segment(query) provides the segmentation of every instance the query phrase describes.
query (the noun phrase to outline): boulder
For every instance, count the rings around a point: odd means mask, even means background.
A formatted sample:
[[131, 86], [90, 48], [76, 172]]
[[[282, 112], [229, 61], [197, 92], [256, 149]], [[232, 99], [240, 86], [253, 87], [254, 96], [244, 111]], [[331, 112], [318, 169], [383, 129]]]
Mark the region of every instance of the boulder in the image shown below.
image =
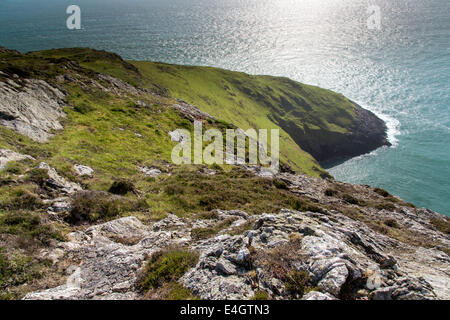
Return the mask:
[[11, 161], [21, 161], [27, 159], [31, 160], [35, 160], [34, 158], [28, 155], [24, 155], [7, 149], [0, 149], [0, 170], [5, 168], [6, 164]]
[[91, 168], [87, 166], [83, 165], [75, 164], [74, 167], [74, 169], [77, 175], [82, 176], [86, 176], [91, 177], [93, 176], [94, 170]]

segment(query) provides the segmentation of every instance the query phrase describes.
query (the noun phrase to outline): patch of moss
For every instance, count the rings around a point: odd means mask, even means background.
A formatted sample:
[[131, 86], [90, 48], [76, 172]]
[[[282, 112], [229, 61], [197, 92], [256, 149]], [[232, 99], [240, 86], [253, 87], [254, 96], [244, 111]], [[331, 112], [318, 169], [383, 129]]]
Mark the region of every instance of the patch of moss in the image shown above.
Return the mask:
[[255, 294], [250, 300], [255, 300], [266, 301], [270, 299], [270, 297], [268, 293], [266, 291], [258, 290]]

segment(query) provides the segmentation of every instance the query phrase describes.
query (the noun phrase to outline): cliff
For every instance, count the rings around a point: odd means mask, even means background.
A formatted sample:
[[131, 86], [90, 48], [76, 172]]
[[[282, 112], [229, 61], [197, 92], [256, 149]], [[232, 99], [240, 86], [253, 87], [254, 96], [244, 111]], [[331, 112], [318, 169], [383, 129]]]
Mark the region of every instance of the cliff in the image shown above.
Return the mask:
[[[248, 75], [211, 68], [171, 66], [146, 62], [128, 62], [114, 54], [86, 49], [63, 49], [25, 54], [5, 49], [0, 49], [0, 298], [5, 299], [258, 299], [449, 299], [449, 220], [440, 214], [409, 204], [383, 190], [337, 182], [328, 176], [309, 152], [322, 160], [336, 159], [386, 144], [384, 126], [380, 120], [341, 95], [281, 78]], [[178, 128], [193, 129], [193, 118], [203, 121], [205, 128], [251, 127], [281, 128], [283, 132], [283, 171], [274, 176], [264, 168], [253, 166], [174, 166], [169, 160], [174, 143], [169, 133]]]

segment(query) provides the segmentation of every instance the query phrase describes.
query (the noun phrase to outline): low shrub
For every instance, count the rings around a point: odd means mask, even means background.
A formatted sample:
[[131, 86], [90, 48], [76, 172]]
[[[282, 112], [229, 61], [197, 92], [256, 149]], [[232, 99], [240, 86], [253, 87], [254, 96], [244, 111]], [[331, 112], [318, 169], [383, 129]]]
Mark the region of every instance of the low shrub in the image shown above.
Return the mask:
[[152, 289], [158, 288], [169, 282], [175, 282], [181, 278], [188, 270], [197, 264], [199, 257], [197, 253], [180, 248], [172, 248], [163, 251], [159, 251], [153, 254], [145, 267], [143, 274], [140, 277], [140, 285], [141, 289], [146, 291]]
[[338, 191], [334, 189], [328, 188], [324, 191], [324, 194], [329, 197], [336, 196], [338, 193]]
[[437, 218], [434, 218], [430, 220], [430, 222], [436, 229], [445, 234], [450, 234], [450, 218], [446, 217], [442, 217], [441, 219]]
[[384, 224], [389, 227], [399, 229], [400, 227], [400, 226], [396, 220], [394, 219], [388, 219], [384, 221]]
[[16, 235], [22, 238], [30, 238], [40, 242], [43, 244], [49, 244], [52, 239], [61, 241], [65, 240], [63, 235], [50, 224], [43, 222], [39, 214], [32, 212], [19, 210], [21, 211], [7, 211], [0, 213], [0, 233], [4, 233]]
[[324, 212], [324, 209], [307, 201], [303, 201], [299, 199], [295, 198], [296, 199], [291, 199], [290, 204], [290, 206], [293, 210], [305, 212], [306, 211], [322, 213]]
[[121, 215], [122, 214], [127, 212], [138, 211], [145, 209], [142, 203], [118, 196], [115, 196], [105, 192], [97, 191], [82, 191], [75, 194], [72, 199], [72, 208], [69, 214], [66, 218], [66, 221], [70, 223], [75, 224], [82, 222], [94, 222], [98, 220], [109, 220]]
[[375, 187], [374, 192], [384, 197], [387, 197], [392, 196], [385, 190], [380, 188], [376, 188]]
[[8, 256], [3, 248], [0, 248], [0, 299], [14, 299], [21, 298], [10, 292], [8, 289], [16, 286], [22, 285], [26, 283], [30, 283], [32, 280], [41, 278], [51, 265], [51, 261], [45, 260], [38, 260], [26, 255], [16, 253]]
[[234, 220], [234, 219], [230, 218], [220, 222], [216, 225], [212, 227], [202, 228], [195, 228], [191, 230], [191, 237], [196, 240], [206, 239], [211, 237], [215, 235], [222, 230], [227, 228], [231, 226]]
[[295, 269], [292, 269], [291, 271], [286, 274], [284, 281], [286, 289], [287, 290], [292, 294], [295, 295], [302, 297], [307, 289], [309, 289], [311, 284], [311, 280], [308, 272], [304, 271], [299, 271]]
[[35, 168], [28, 172], [27, 177], [27, 181], [34, 183], [42, 187], [46, 185], [46, 184], [49, 179], [48, 171], [44, 169]]
[[74, 105], [74, 110], [79, 113], [82, 114], [86, 114], [92, 111], [93, 109], [94, 108], [85, 103], [81, 103], [75, 106]]
[[172, 301], [177, 300], [199, 300], [199, 297], [195, 296], [192, 292], [181, 284], [176, 282], [170, 282], [163, 285], [157, 289], [151, 290], [145, 295], [144, 299], [155, 300], [168, 300]]
[[9, 193], [0, 203], [0, 208], [8, 210], [36, 210], [40, 209], [44, 207], [44, 205], [40, 198], [35, 194], [24, 188], [18, 187], [16, 188], [11, 188]]
[[385, 210], [393, 212], [396, 208], [394, 204], [388, 202], [384, 202], [384, 203], [377, 204], [376, 207], [379, 210]]
[[184, 194], [184, 188], [178, 185], [167, 185], [164, 190], [166, 194], [171, 195], [177, 195]]
[[264, 301], [265, 300], [269, 300], [269, 296], [267, 292], [260, 290], [259, 289], [251, 299], [252, 300], [260, 300]]
[[361, 205], [362, 202], [358, 199], [348, 194], [343, 194], [342, 197], [342, 199], [346, 202], [350, 204], [357, 205]]
[[121, 180], [117, 181], [114, 181], [108, 191], [109, 192], [116, 195], [125, 195], [130, 192], [135, 192], [135, 188], [134, 184], [130, 181], [126, 180]]
[[287, 184], [287, 183], [280, 179], [274, 179], [273, 182], [273, 184], [277, 189], [288, 190], [289, 188]]

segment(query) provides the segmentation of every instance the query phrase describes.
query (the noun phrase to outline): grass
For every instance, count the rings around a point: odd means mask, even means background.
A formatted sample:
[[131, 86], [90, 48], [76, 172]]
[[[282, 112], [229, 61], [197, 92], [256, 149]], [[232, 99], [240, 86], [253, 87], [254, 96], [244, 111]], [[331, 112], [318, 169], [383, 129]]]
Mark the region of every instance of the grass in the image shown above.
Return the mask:
[[[351, 102], [341, 95], [328, 90], [301, 84], [286, 78], [263, 76], [255, 76], [214, 68], [179, 66], [148, 62], [125, 61], [115, 54], [83, 48], [59, 49], [36, 52], [22, 56], [8, 54], [9, 60], [13, 60], [15, 68], [47, 78], [62, 74], [61, 67], [71, 61], [75, 61], [84, 69], [85, 76], [92, 76], [92, 71], [104, 73], [117, 77], [135, 86], [143, 86], [158, 94], [181, 98], [198, 106], [218, 119], [218, 123], [232, 123], [246, 130], [250, 128], [281, 129], [281, 160], [294, 168], [315, 176], [327, 175], [313, 157], [298, 146], [303, 145], [307, 149], [321, 141], [337, 141], [346, 133], [353, 123], [355, 115], [355, 108]], [[82, 115], [92, 115], [96, 108], [90, 101], [82, 100], [72, 103], [75, 111]], [[52, 68], [47, 70], [44, 65], [49, 62], [53, 63]], [[29, 58], [36, 60], [35, 67], [30, 65]]]
[[287, 163], [294, 168], [315, 176], [327, 174], [312, 157], [298, 146], [311, 146], [316, 144], [319, 139], [339, 139], [353, 123], [355, 107], [343, 96], [330, 91], [311, 86], [304, 85], [288, 79], [266, 76], [256, 76], [214, 68], [171, 65], [149, 62], [137, 62], [129, 61], [138, 68], [143, 75], [148, 75], [149, 79], [145, 83], [167, 88], [171, 96], [182, 98], [188, 102], [198, 106], [204, 111], [219, 119], [235, 124], [245, 130], [251, 128], [280, 129], [280, 148], [281, 160]]
[[[145, 198], [150, 207], [150, 211], [159, 212], [171, 212], [181, 216], [188, 216], [191, 212], [204, 213], [215, 209], [232, 210], [242, 210], [250, 214], [260, 214], [266, 212], [277, 212], [283, 208], [291, 208], [297, 210], [307, 210], [319, 212], [323, 210], [317, 205], [313, 205], [306, 200], [294, 195], [287, 190], [278, 188], [277, 183], [272, 180], [257, 177], [242, 169], [236, 168], [226, 171], [219, 172], [213, 176], [201, 174], [196, 166], [185, 166], [174, 169], [171, 175], [158, 178], [158, 180], [151, 182], [146, 181], [138, 184], [138, 188], [145, 194]], [[218, 230], [201, 230], [202, 234], [213, 234]]]
[[250, 300], [257, 300], [262, 301], [269, 300], [270, 298], [267, 292], [260, 290], [258, 290], [255, 294]]
[[0, 248], [0, 300], [10, 300], [20, 298], [21, 293], [18, 289], [19, 286], [29, 283], [34, 280], [42, 278], [51, 267], [51, 262], [47, 260], [37, 260], [30, 256], [19, 253], [16, 253], [9, 256], [8, 255], [3, 248]]
[[54, 224], [46, 222], [42, 219], [41, 214], [29, 211], [19, 210], [21, 211], [0, 211], [0, 234], [8, 234], [13, 235], [19, 238], [23, 241], [26, 239], [34, 240], [46, 245], [52, 240], [64, 241], [65, 239], [64, 235], [61, 230], [57, 229]]

